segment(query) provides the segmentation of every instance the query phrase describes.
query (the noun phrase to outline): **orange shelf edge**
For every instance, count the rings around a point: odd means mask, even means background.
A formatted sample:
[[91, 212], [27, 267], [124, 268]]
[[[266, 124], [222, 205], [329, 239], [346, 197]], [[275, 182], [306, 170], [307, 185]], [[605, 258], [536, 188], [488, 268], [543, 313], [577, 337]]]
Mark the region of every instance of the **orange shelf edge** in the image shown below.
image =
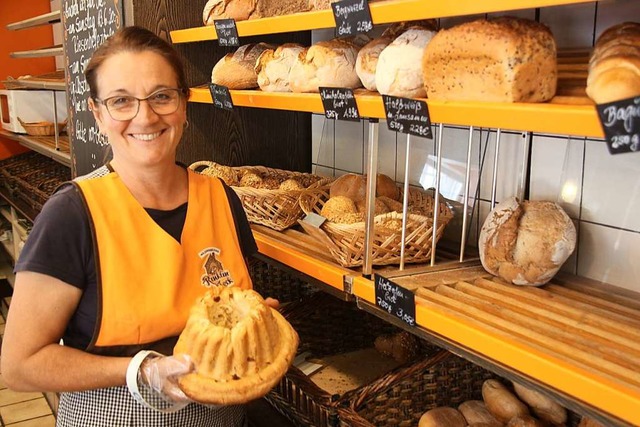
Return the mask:
[[331, 286], [341, 291], [344, 291], [344, 276], [349, 272], [340, 268], [326, 263], [313, 257], [303, 254], [289, 247], [254, 230], [253, 233], [255, 239], [260, 253], [282, 263], [293, 267], [297, 270], [305, 274]]
[[[455, 2], [445, 2], [434, 0], [389, 0], [369, 3], [373, 24], [382, 24], [410, 20], [438, 18], [534, 8], [590, 2], [594, 0], [521, 0], [517, 1], [509, 0], [488, 0], [484, 1], [470, 0], [459, 0]], [[332, 11], [327, 9], [259, 19], [240, 21], [236, 23], [238, 31], [240, 37], [299, 31], [334, 27], [335, 23]], [[218, 39], [214, 27], [210, 26], [203, 26], [171, 31], [170, 35], [173, 43], [186, 43]]]
[[[449, 315], [446, 311], [416, 304], [416, 321], [419, 326], [483, 355], [497, 362], [514, 369], [551, 387], [633, 425], [640, 425], [640, 390], [620, 383], [610, 378], [593, 373], [583, 368], [551, 356], [531, 346], [524, 345], [506, 336], [502, 336], [478, 325], [469, 319]], [[354, 295], [375, 305], [375, 293], [373, 281], [358, 276], [353, 283]]]
[[[597, 116], [595, 105], [568, 105], [545, 103], [538, 104], [512, 103], [455, 102], [431, 100], [426, 100], [432, 123], [442, 123], [452, 125], [473, 126], [511, 130], [602, 138], [604, 135]], [[230, 90], [232, 100], [235, 106], [297, 111], [325, 114], [319, 94], [305, 93], [272, 93], [255, 90]], [[355, 95], [360, 115], [367, 118], [385, 118], [384, 109], [381, 96], [369, 93]], [[191, 88], [190, 102], [212, 103], [211, 95], [207, 88]]]

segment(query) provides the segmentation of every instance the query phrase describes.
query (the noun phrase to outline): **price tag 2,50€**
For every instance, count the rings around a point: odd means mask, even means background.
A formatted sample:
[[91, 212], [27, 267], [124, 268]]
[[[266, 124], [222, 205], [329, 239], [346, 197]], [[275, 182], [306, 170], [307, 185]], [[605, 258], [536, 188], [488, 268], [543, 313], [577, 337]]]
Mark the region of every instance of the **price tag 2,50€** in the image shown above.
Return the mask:
[[336, 28], [338, 36], [354, 35], [361, 33], [366, 33], [372, 30], [373, 26], [369, 5], [367, 0], [342, 0], [331, 4], [333, 11], [336, 24]]
[[597, 107], [598, 114], [610, 154], [616, 154], [640, 151], [640, 97], [635, 97], [627, 99], [604, 104], [598, 104]]

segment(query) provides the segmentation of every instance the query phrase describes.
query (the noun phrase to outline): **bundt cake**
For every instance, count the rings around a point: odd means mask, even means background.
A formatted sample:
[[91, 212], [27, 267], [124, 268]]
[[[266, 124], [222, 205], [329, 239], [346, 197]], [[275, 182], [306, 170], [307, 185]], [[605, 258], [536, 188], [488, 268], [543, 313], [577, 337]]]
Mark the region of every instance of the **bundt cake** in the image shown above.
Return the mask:
[[298, 344], [298, 336], [290, 324], [275, 310], [266, 305], [262, 297], [252, 290], [221, 286], [211, 288], [192, 308], [187, 323], [174, 348], [174, 354], [188, 354], [196, 366], [196, 371], [179, 378], [179, 386], [189, 398], [202, 403], [225, 405], [244, 403], [263, 396], [269, 392], [285, 373], [295, 357]]

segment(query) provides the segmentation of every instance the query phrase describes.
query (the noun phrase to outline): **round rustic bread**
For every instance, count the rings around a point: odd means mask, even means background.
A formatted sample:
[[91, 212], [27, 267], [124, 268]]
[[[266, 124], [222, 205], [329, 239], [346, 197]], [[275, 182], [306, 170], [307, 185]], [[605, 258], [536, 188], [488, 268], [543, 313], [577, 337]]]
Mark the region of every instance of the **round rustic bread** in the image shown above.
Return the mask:
[[570, 218], [558, 204], [545, 201], [525, 201], [521, 204], [514, 196], [500, 203], [490, 213], [485, 221], [480, 233], [479, 242], [480, 258], [483, 266], [488, 272], [516, 285], [528, 285], [539, 286], [549, 281], [557, 272], [576, 247], [576, 230]]
[[419, 421], [419, 427], [466, 427], [467, 424], [465, 419], [459, 411], [450, 407], [437, 407], [426, 412], [422, 415]]
[[214, 286], [193, 306], [186, 325], [174, 349], [174, 354], [189, 354], [196, 368], [194, 372], [179, 378], [179, 386], [189, 398], [202, 403], [221, 405], [242, 404], [263, 396], [269, 392], [286, 372], [293, 360], [298, 346], [298, 336], [293, 328], [280, 313], [266, 305], [262, 297], [256, 292], [235, 287]]
[[[359, 175], [350, 173], [340, 177], [333, 182], [330, 188], [330, 197], [343, 196], [348, 197], [357, 203], [366, 200], [366, 175]], [[400, 195], [398, 187], [392, 179], [386, 175], [382, 174], [378, 174], [376, 184], [376, 197], [386, 197], [398, 201], [400, 200]]]

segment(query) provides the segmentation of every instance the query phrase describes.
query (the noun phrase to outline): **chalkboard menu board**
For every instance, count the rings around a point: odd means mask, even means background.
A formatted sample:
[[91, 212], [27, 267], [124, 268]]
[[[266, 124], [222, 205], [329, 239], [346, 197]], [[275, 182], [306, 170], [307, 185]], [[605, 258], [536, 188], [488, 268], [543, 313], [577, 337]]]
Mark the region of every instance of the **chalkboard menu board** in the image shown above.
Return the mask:
[[92, 113], [88, 108], [89, 88], [84, 76], [84, 70], [95, 50], [123, 24], [123, 9], [122, 0], [62, 0], [62, 22], [64, 34], [64, 46], [66, 57], [67, 100], [69, 113], [69, 119], [67, 127], [72, 148], [74, 169], [76, 176], [83, 175], [92, 171], [101, 166], [104, 162], [108, 142], [104, 136], [100, 135]]

